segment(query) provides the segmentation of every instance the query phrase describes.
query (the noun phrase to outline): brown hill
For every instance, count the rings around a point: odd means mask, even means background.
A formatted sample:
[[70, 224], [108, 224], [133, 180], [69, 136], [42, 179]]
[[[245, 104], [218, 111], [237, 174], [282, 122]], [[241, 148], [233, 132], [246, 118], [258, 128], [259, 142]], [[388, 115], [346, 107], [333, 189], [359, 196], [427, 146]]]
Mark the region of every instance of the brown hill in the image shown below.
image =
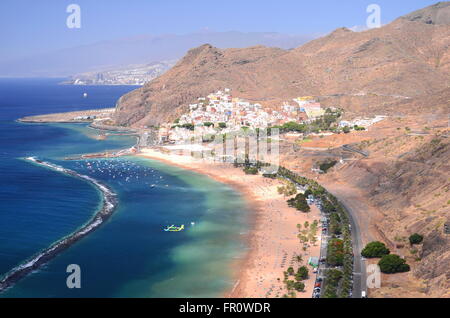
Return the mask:
[[406, 19], [412, 21], [417, 21], [428, 24], [450, 24], [450, 4], [449, 0], [444, 2], [440, 2], [428, 7], [411, 13], [402, 17], [402, 19]]
[[[373, 208], [367, 218], [370, 225], [367, 230], [373, 228], [377, 238], [387, 243], [393, 252], [406, 258], [413, 270], [409, 273], [383, 277], [381, 290], [372, 290], [372, 296], [381, 297], [450, 297], [450, 235], [445, 233], [444, 224], [450, 221], [450, 204], [448, 192], [450, 191], [449, 175], [450, 167], [448, 160], [450, 153], [450, 141], [441, 134], [425, 136], [409, 136], [401, 133], [397, 136], [389, 138], [373, 139], [365, 143], [363, 149], [370, 152], [370, 158], [353, 163], [340, 170], [337, 174], [340, 179], [360, 190], [363, 195], [358, 199], [366, 202]], [[415, 232], [424, 236], [423, 244], [415, 247], [409, 246], [408, 237]]]
[[[442, 23], [431, 24], [423, 23], [422, 19], [409, 18], [405, 16], [383, 27], [362, 32], [353, 32], [345, 28], [339, 29], [326, 36], [308, 43], [294, 50], [285, 50], [260, 46], [241, 49], [230, 49], [222, 50], [206, 45], [193, 49], [170, 71], [141, 88], [122, 97], [118, 103], [115, 118], [117, 124], [136, 127], [156, 125], [162, 122], [174, 120], [181, 113], [185, 112], [189, 103], [218, 89], [231, 88], [237, 96], [260, 102], [264, 105], [276, 105], [282, 101], [303, 95], [321, 96], [325, 104], [335, 104], [352, 112], [364, 114], [382, 112], [387, 104], [392, 105], [406, 97], [429, 95], [447, 89], [450, 85], [450, 26]], [[427, 8], [424, 12], [440, 12], [448, 9], [448, 2]], [[446, 14], [438, 14], [440, 23]]]

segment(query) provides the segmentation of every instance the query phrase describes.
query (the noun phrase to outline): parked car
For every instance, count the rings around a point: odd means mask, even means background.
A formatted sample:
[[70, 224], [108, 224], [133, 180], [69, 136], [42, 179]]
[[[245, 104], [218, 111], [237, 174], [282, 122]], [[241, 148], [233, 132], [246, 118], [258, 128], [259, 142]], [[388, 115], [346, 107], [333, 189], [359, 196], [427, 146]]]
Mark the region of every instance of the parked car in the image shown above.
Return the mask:
[[321, 282], [316, 282], [315, 287], [314, 285], [315, 288], [319, 287], [320, 289], [321, 285]]

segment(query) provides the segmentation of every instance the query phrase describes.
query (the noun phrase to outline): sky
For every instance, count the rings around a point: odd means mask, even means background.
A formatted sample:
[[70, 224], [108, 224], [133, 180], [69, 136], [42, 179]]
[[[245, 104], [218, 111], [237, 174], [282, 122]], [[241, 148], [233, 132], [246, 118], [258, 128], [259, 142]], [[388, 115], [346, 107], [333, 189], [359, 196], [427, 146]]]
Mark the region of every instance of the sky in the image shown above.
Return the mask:
[[[130, 37], [146, 34], [183, 34], [195, 32], [220, 31], [265, 32], [275, 32], [291, 34], [325, 34], [339, 27], [364, 26], [369, 15], [366, 11], [367, 6], [374, 3], [380, 6], [382, 23], [386, 24], [398, 17], [437, 2], [424, 0], [312, 0], [150, 0], [0, 0], [0, 61], [34, 55], [58, 49], [90, 44], [101, 41]], [[68, 28], [66, 22], [69, 15], [66, 11], [69, 4], [78, 4], [81, 10], [81, 28]]]

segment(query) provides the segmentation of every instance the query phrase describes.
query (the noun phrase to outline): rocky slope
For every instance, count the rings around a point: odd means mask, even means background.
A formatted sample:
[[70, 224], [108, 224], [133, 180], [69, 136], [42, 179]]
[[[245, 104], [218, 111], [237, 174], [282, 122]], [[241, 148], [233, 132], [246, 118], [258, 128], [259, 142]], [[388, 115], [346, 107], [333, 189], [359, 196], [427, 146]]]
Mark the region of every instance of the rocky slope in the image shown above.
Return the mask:
[[[422, 284], [419, 290], [425, 296], [445, 296], [450, 297], [450, 236], [444, 232], [444, 224], [450, 221], [450, 165], [448, 161], [450, 157], [450, 142], [448, 138], [432, 135], [421, 138], [417, 136], [401, 136], [373, 143], [367, 149], [372, 151], [376, 155], [388, 157], [389, 160], [377, 158], [361, 164], [358, 168], [361, 172], [361, 181], [372, 204], [381, 211], [382, 215], [377, 221], [377, 227], [385, 241], [390, 245], [393, 250], [405, 257], [412, 266], [410, 281], [418, 278]], [[425, 237], [423, 245], [416, 249], [409, 246], [407, 239], [412, 233], [419, 233]], [[389, 295], [389, 283], [385, 289], [376, 293], [384, 296]], [[395, 154], [396, 158], [391, 157]]]
[[[424, 9], [417, 15], [403, 17], [383, 27], [362, 32], [353, 32], [345, 28], [339, 29], [326, 36], [292, 50], [285, 50], [260, 46], [248, 48], [222, 50], [206, 45], [193, 49], [171, 70], [143, 87], [124, 96], [118, 102], [115, 118], [117, 124], [137, 127], [157, 125], [162, 122], [173, 120], [198, 98], [219, 89], [227, 87], [234, 89], [234, 94], [270, 106], [301, 95], [321, 96], [325, 104], [336, 104], [354, 113], [372, 114], [384, 111], [387, 105], [393, 105], [406, 98], [422, 95], [431, 96], [450, 87], [450, 28], [445, 13], [449, 7], [448, 2]], [[398, 108], [399, 112], [412, 111], [408, 108]], [[422, 17], [434, 16], [431, 23]]]
[[444, 2], [440, 2], [433, 5], [424, 9], [418, 10], [402, 17], [404, 19], [411, 21], [419, 21], [423, 23], [430, 24], [449, 24], [450, 18], [450, 2], [446, 1]]

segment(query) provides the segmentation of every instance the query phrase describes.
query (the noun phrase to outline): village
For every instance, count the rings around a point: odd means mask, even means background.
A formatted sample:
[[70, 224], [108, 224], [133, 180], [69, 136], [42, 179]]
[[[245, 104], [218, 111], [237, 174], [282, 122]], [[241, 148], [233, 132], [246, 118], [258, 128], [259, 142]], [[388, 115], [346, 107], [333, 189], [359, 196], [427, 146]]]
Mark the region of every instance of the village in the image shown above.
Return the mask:
[[[298, 133], [298, 129], [283, 129], [290, 126], [311, 124], [328, 114], [335, 115], [336, 119], [340, 118], [341, 112], [338, 108], [334, 107], [323, 108], [319, 102], [312, 96], [299, 97], [292, 99], [291, 103], [285, 101], [278, 111], [266, 109], [259, 103], [253, 103], [232, 95], [230, 88], [198, 98], [197, 103], [189, 105], [189, 112], [183, 115], [173, 123], [167, 123], [160, 126], [158, 134], [159, 143], [182, 143], [193, 138], [202, 138], [219, 134], [226, 134], [238, 132], [244, 129], [253, 129], [282, 128], [281, 133]], [[352, 130], [365, 130], [372, 125], [383, 120], [386, 116], [377, 116], [373, 118], [358, 118], [351, 121], [340, 120], [336, 122], [335, 128], [330, 133], [327, 129], [310, 131], [309, 134], [316, 134], [348, 133]]]

